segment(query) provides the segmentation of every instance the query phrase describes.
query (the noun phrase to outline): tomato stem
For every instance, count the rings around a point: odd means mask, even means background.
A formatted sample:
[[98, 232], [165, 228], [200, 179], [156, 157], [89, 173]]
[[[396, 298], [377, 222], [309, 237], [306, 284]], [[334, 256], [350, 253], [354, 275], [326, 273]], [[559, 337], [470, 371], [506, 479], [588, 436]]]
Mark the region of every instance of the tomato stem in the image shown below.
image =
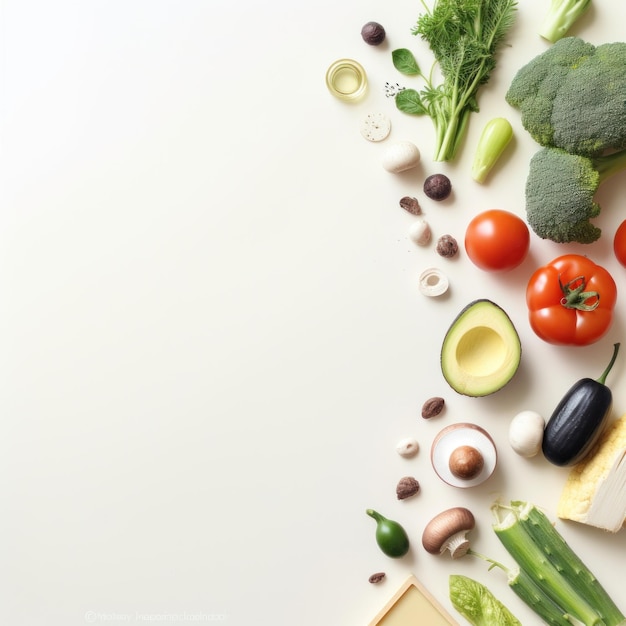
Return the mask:
[[[559, 284], [564, 295], [560, 302], [560, 304], [569, 309], [576, 309], [582, 311], [592, 311], [598, 307], [600, 300], [600, 293], [593, 291], [585, 291], [586, 285], [586, 280], [584, 276], [579, 276], [564, 284], [559, 275]], [[592, 299], [591, 303], [587, 302]]]

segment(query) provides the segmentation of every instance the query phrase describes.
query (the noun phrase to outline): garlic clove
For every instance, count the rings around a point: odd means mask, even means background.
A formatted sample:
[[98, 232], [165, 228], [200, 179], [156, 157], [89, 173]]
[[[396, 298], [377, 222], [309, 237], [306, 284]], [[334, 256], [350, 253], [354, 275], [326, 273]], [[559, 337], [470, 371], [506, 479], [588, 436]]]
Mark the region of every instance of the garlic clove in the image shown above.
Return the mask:
[[418, 219], [413, 223], [409, 229], [409, 235], [412, 241], [421, 246], [427, 245], [431, 240], [432, 236], [432, 232], [428, 223], [423, 219]]
[[419, 445], [417, 441], [413, 438], [404, 438], [398, 442], [396, 446], [396, 450], [400, 456], [407, 457], [412, 457], [417, 453], [419, 449]]

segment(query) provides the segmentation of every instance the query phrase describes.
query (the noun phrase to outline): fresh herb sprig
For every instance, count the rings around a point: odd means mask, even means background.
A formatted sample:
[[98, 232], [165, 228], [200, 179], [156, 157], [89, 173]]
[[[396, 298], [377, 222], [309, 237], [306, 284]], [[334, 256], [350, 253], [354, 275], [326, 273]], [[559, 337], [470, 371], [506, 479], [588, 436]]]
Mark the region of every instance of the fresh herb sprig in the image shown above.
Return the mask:
[[[397, 108], [406, 113], [417, 115], [427, 115], [432, 119], [435, 130], [435, 161], [449, 161], [454, 158], [465, 134], [470, 113], [478, 111], [477, 93], [480, 87], [487, 82], [496, 64], [496, 53], [514, 22], [517, 6], [516, 0], [436, 0], [431, 10], [422, 0], [425, 10], [411, 32], [428, 43], [435, 59], [428, 76], [423, 74], [412, 52], [405, 48], [394, 50], [392, 54], [393, 63], [397, 70], [406, 75], [422, 77], [425, 84], [421, 90], [405, 89], [398, 93], [395, 99]], [[434, 84], [435, 67], [438, 67], [441, 80], [440, 84]]]

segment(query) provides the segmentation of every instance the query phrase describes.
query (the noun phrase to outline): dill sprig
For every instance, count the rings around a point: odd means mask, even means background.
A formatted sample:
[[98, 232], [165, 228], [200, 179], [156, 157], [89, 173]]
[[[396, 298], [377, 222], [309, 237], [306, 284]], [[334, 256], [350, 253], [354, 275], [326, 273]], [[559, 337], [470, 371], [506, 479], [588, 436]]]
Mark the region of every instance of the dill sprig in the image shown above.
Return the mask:
[[[434, 123], [436, 138], [435, 161], [448, 161], [453, 159], [464, 136], [470, 112], [478, 111], [477, 93], [481, 85], [486, 83], [495, 67], [497, 50], [514, 23], [517, 4], [516, 0], [436, 0], [431, 10], [422, 0], [425, 10], [411, 32], [427, 42], [435, 58], [435, 62], [428, 76], [423, 75], [411, 52], [405, 49], [393, 51], [394, 66], [402, 73], [408, 67], [413, 67], [412, 74], [421, 76], [426, 84], [421, 90], [405, 89], [396, 96], [396, 104], [401, 111], [414, 114], [427, 114]], [[438, 66], [441, 82], [434, 84], [434, 66]]]

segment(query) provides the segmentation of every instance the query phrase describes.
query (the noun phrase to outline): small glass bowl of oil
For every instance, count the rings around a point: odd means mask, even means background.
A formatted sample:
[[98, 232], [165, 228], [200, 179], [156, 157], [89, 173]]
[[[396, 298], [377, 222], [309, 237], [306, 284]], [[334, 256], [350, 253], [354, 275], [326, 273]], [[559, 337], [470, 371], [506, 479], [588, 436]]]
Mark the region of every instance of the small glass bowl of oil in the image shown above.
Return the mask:
[[330, 93], [340, 99], [348, 101], [353, 101], [357, 100], [365, 93], [367, 86], [367, 77], [364, 68], [356, 61], [349, 59], [340, 59], [332, 64], [329, 68], [326, 74], [326, 83]]

